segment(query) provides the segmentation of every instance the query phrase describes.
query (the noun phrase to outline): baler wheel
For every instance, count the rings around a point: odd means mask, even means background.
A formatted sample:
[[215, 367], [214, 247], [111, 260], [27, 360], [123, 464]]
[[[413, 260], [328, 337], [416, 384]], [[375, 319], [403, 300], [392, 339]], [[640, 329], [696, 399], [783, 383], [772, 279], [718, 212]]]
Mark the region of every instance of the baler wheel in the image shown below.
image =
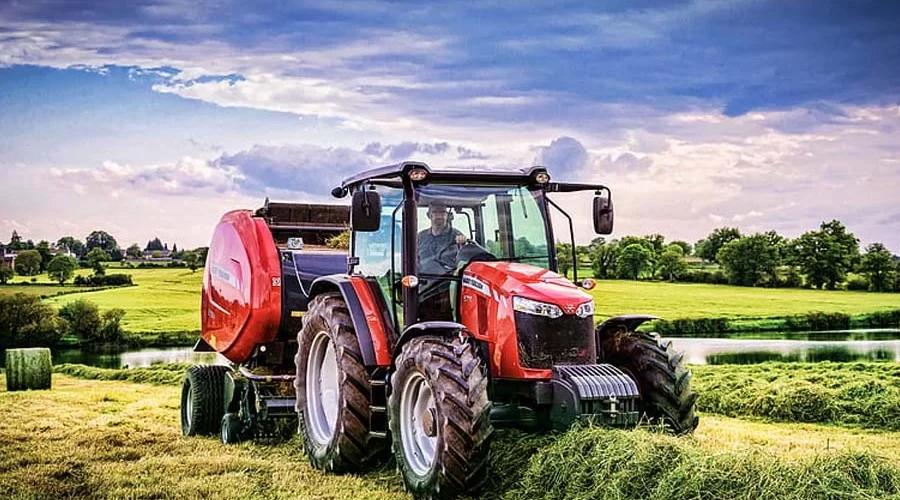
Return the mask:
[[221, 431], [220, 433], [223, 444], [234, 444], [238, 443], [242, 440], [243, 424], [237, 414], [231, 413], [226, 413], [223, 417], [221, 423]]
[[299, 428], [310, 463], [318, 469], [335, 472], [358, 472], [384, 448], [384, 440], [374, 438], [370, 433], [371, 387], [347, 306], [339, 292], [319, 294], [312, 300], [308, 311], [303, 319], [303, 326], [298, 335], [298, 351], [295, 361], [298, 373], [295, 380], [296, 406], [299, 416]]
[[470, 343], [457, 338], [451, 340], [443, 337], [426, 336], [413, 339], [404, 345], [396, 363], [397, 368], [392, 377], [392, 390], [389, 400], [389, 420], [395, 457], [407, 490], [420, 499], [452, 498], [462, 494], [475, 494], [487, 479], [490, 439], [493, 430], [490, 418], [491, 405], [487, 392], [487, 380], [483, 362]]
[[637, 382], [641, 397], [641, 409], [652, 424], [662, 424], [668, 431], [679, 435], [691, 433], [697, 426], [699, 419], [695, 414], [695, 403], [697, 395], [690, 386], [691, 372], [684, 366], [682, 353], [675, 351], [670, 341], [663, 341], [657, 333], [648, 333], [632, 331], [622, 326], [616, 330], [603, 334], [598, 340], [599, 357], [601, 362], [609, 363], [626, 372]]
[[218, 434], [222, 418], [225, 412], [224, 402], [225, 392], [225, 376], [231, 371], [229, 367], [217, 365], [195, 365], [188, 370], [185, 376], [182, 389], [181, 406], [181, 423], [183, 436], [206, 436]]

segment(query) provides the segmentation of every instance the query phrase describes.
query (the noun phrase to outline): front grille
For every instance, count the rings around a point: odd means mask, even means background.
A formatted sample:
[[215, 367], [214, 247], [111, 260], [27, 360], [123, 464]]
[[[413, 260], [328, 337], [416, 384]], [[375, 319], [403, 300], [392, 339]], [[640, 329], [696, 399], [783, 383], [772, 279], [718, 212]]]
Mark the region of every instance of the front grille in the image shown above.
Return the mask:
[[515, 318], [519, 352], [519, 365], [524, 368], [548, 369], [555, 365], [570, 365], [591, 364], [596, 361], [596, 343], [592, 317], [580, 318], [574, 315], [565, 315], [554, 319], [543, 316], [538, 316], [516, 311]]

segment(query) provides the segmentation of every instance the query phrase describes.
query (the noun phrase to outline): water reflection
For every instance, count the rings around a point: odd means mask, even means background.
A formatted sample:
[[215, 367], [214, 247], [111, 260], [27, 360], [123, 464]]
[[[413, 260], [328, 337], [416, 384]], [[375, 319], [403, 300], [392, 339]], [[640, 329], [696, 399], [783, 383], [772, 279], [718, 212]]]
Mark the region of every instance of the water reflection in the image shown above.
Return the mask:
[[690, 364], [741, 364], [758, 363], [766, 361], [809, 362], [829, 361], [842, 362], [880, 360], [878, 361], [900, 361], [900, 340], [830, 341], [820, 340], [758, 339], [712, 339], [674, 338], [674, 348], [685, 352], [685, 361]]
[[73, 363], [105, 368], [131, 368], [144, 367], [162, 363], [221, 364], [227, 364], [227, 360], [216, 353], [195, 352], [189, 347], [173, 348], [152, 348], [121, 352], [93, 352], [78, 350], [60, 350], [52, 352], [53, 364]]
[[[822, 332], [787, 332], [739, 334], [730, 338], [672, 338], [675, 348], [685, 352], [685, 361], [690, 364], [745, 364], [769, 361], [808, 362], [829, 361], [844, 362], [877, 360], [882, 361], [900, 361], [900, 330], [895, 329]], [[120, 353], [98, 353], [75, 350], [59, 350], [53, 352], [53, 364], [76, 363], [107, 368], [142, 367], [160, 363], [205, 363], [228, 364], [226, 359], [215, 353], [196, 353], [189, 347], [142, 349]]]

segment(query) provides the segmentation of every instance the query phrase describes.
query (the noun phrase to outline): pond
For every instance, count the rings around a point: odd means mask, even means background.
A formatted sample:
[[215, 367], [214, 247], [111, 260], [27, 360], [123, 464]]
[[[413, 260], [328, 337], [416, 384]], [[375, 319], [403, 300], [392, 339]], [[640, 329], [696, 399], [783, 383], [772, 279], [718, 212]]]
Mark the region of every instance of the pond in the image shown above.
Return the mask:
[[[807, 362], [828, 361], [840, 362], [878, 360], [900, 362], [900, 329], [883, 329], [824, 332], [796, 332], [743, 334], [732, 338], [671, 338], [676, 349], [685, 352], [685, 361], [690, 364], [745, 364], [769, 361], [803, 361]], [[159, 363], [206, 363], [227, 364], [227, 360], [215, 353], [196, 353], [190, 347], [141, 349], [117, 353], [97, 353], [75, 350], [62, 350], [53, 352], [54, 364], [77, 363], [106, 368], [141, 367]]]
[[80, 364], [104, 368], [133, 368], [150, 366], [161, 363], [224, 364], [228, 361], [217, 353], [201, 352], [194, 352], [191, 347], [175, 347], [173, 348], [149, 348], [118, 352], [93, 352], [74, 349], [53, 351], [52, 355], [54, 364], [61, 364], [65, 363]]

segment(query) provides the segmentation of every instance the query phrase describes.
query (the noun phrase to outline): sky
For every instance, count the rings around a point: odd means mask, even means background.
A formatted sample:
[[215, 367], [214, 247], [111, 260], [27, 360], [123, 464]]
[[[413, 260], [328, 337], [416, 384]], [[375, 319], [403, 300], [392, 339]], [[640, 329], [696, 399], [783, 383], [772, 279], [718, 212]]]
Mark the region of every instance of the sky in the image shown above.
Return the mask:
[[[900, 255], [900, 3], [892, 1], [784, 1], [744, 0], [570, 2], [559, 0], [456, 2], [356, 0], [316, 2], [141, 0], [122, 2], [74, 0], [0, 0], [0, 242], [15, 230], [26, 239], [54, 241], [68, 235], [83, 238], [94, 229], [110, 232], [123, 247], [156, 238], [186, 249], [207, 245], [218, 217], [230, 209], [260, 207], [266, 197], [278, 201], [334, 202], [329, 191], [350, 174], [412, 158], [437, 167], [509, 169], [545, 164], [555, 180], [603, 183], [612, 188], [616, 211], [615, 237], [656, 233], [693, 243], [719, 226], [737, 227], [746, 234], [774, 230], [791, 239], [837, 218], [866, 245], [880, 241]], [[577, 242], [590, 241], [589, 198], [565, 195], [555, 199], [576, 216]]]

